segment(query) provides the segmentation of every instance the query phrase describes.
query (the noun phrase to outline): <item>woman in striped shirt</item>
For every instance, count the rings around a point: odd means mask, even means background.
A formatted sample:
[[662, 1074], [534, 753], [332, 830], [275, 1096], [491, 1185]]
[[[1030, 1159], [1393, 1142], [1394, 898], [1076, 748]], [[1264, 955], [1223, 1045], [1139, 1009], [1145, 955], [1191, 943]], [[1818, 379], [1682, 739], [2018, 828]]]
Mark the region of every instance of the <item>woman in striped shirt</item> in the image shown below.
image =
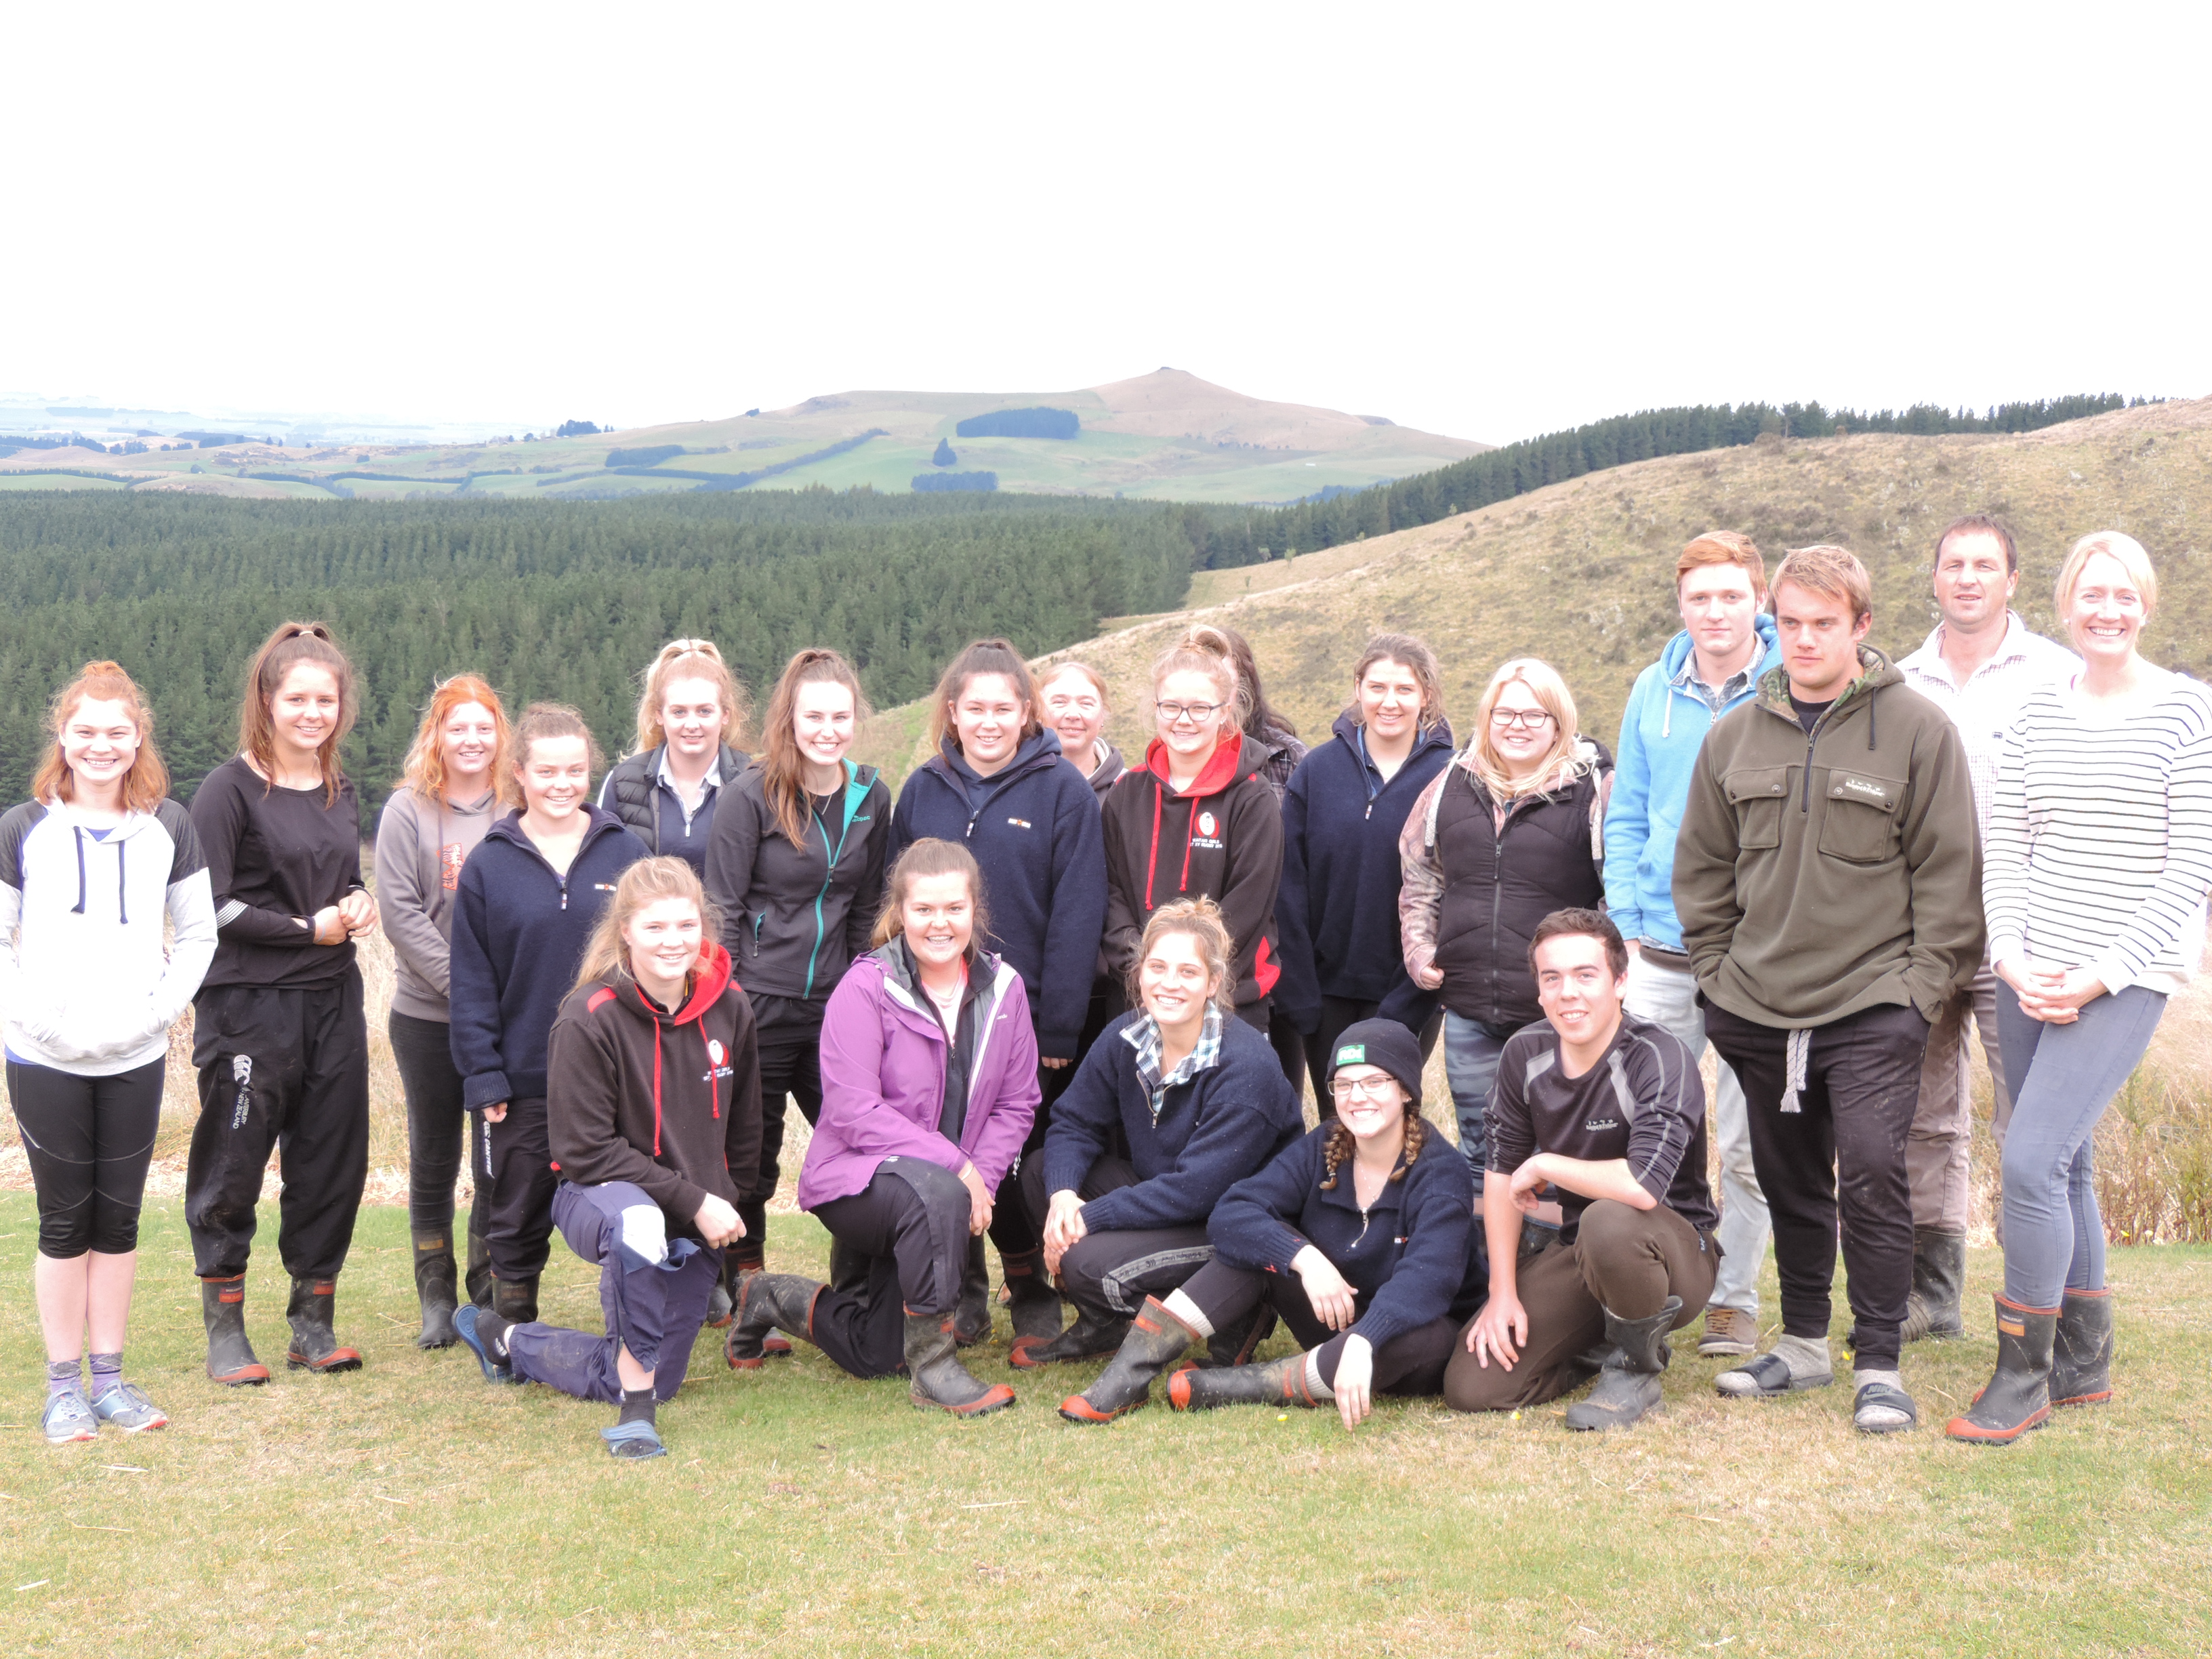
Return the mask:
[[2096, 1121], [2144, 1054], [2169, 994], [2184, 988], [2202, 956], [2212, 872], [2212, 691], [2142, 659], [2136, 642], [2156, 604], [2156, 576], [2141, 544], [2112, 531], [2077, 541], [2057, 580], [2057, 610], [2085, 665], [2076, 679], [2034, 691], [2007, 736], [1986, 847], [1984, 894], [1990, 959], [1997, 977], [2002, 1055], [2015, 1109], [2002, 1158], [2006, 1288], [1997, 1297], [1998, 1359], [1994, 1379], [1947, 1431], [1954, 1437], [2002, 1445], [2046, 1419], [2052, 1407], [2109, 1400], [2113, 1328], [2090, 1145]]

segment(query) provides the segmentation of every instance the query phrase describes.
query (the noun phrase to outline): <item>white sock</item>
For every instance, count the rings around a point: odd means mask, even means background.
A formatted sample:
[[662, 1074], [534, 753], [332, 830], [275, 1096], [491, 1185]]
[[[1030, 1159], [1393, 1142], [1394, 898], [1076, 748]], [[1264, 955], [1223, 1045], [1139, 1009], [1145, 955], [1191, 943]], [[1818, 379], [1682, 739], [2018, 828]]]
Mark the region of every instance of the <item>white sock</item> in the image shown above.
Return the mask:
[[1334, 1398], [1332, 1388], [1321, 1379], [1319, 1365], [1320, 1349], [1316, 1349], [1307, 1353], [1304, 1358], [1304, 1381], [1307, 1390], [1316, 1401], [1330, 1401]]
[[1163, 1300], [1163, 1304], [1166, 1310], [1194, 1331], [1200, 1340], [1209, 1338], [1214, 1334], [1214, 1327], [1194, 1301], [1180, 1289], [1176, 1289]]
[[1776, 1340], [1771, 1352], [1788, 1363], [1793, 1377], [1801, 1378], [1832, 1375], [1833, 1367], [1826, 1338], [1802, 1338], [1784, 1334]]
[[[1900, 1373], [1896, 1370], [1855, 1370], [1853, 1375], [1854, 1391], [1874, 1383], [1885, 1384], [1903, 1392]], [[1858, 1413], [1861, 1422], [1904, 1424], [1911, 1420], [1907, 1413], [1893, 1407], [1884, 1406], [1869, 1406]]]

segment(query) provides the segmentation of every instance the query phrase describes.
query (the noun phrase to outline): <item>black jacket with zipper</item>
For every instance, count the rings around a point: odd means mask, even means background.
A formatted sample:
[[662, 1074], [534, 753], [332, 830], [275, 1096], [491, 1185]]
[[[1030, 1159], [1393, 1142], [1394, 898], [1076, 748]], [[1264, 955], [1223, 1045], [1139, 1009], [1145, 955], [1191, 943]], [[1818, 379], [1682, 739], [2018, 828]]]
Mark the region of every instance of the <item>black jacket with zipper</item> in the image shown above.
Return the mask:
[[575, 979], [588, 938], [623, 870], [648, 854], [644, 844], [611, 812], [584, 805], [590, 824], [566, 876], [557, 873], [522, 830], [519, 810], [494, 824], [462, 866], [453, 915], [450, 956], [451, 1052], [464, 1082], [464, 1103], [470, 1111], [516, 1099], [547, 1098], [548, 1042], [556, 1015]]
[[643, 1189], [663, 1210], [670, 1236], [700, 1238], [695, 1216], [708, 1193], [734, 1205], [750, 1189], [758, 1166], [762, 1121], [757, 1054], [752, 1012], [744, 994], [732, 982], [727, 951], [709, 945], [686, 1003], [671, 1013], [651, 1003], [625, 971], [576, 989], [563, 1000], [550, 1036], [554, 1084], [547, 1104], [552, 1160], [564, 1179], [586, 1186], [626, 1181]]
[[779, 826], [766, 792], [766, 769], [755, 765], [723, 791], [717, 803], [704, 881], [710, 898], [720, 911], [737, 979], [750, 994], [825, 1000], [854, 959], [866, 951], [883, 896], [892, 803], [876, 769], [844, 762], [846, 781], [826, 821], [802, 802], [805, 833], [796, 847]]

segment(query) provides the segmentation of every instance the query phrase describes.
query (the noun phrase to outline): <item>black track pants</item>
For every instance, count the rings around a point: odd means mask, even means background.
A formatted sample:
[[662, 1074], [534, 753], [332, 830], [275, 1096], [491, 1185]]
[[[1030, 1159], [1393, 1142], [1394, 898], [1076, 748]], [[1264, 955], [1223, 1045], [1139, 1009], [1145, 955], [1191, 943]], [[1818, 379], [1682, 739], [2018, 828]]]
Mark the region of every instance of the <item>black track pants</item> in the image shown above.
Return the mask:
[[766, 1206], [780, 1182], [780, 1158], [785, 1134], [787, 1097], [793, 1097], [810, 1127], [817, 1122], [822, 1102], [819, 1067], [820, 1031], [826, 1000], [788, 998], [763, 994], [751, 997], [760, 1069], [763, 1123], [758, 1176], [752, 1194], [740, 1199], [736, 1206], [746, 1231], [728, 1247], [735, 1267], [750, 1270], [763, 1264], [767, 1231]]
[[489, 1184], [475, 1174], [486, 1167], [483, 1147], [483, 1120], [465, 1109], [463, 1081], [451, 1058], [449, 1025], [392, 1011], [388, 1016], [387, 1030], [405, 1097], [409, 1132], [410, 1231], [418, 1236], [449, 1234], [454, 1218], [454, 1189], [465, 1146], [470, 1158], [474, 1194], [469, 1231], [482, 1235], [489, 1203]]
[[967, 1187], [957, 1176], [926, 1159], [886, 1158], [862, 1193], [823, 1203], [812, 1212], [836, 1240], [866, 1259], [866, 1288], [854, 1294], [826, 1289], [816, 1301], [811, 1340], [849, 1374], [866, 1378], [891, 1374], [904, 1364], [904, 1322], [906, 1314], [951, 1316], [957, 1299], [968, 1257], [972, 1205]]
[[[1146, 1296], [1164, 1297], [1212, 1257], [1206, 1226], [1200, 1223], [1176, 1227], [1091, 1233], [1062, 1255], [1057, 1279], [1063, 1295], [1084, 1313], [1098, 1321], [1127, 1318], [1139, 1310]], [[1077, 1190], [1085, 1203], [1138, 1181], [1133, 1165], [1120, 1158], [1100, 1158]], [[1032, 1159], [1022, 1172], [1020, 1196], [1040, 1234], [1049, 1207], [1044, 1185], [1042, 1159]]]
[[1019, 1171], [1031, 1161], [1039, 1158], [1049, 1123], [1052, 1105], [1073, 1082], [1078, 1062], [1058, 1067], [1039, 1066], [1040, 1099], [1031, 1127], [1017, 1164], [1001, 1186], [1000, 1200], [995, 1204], [988, 1235], [1003, 1257], [1033, 1251], [1040, 1247], [1040, 1237], [1018, 1193]]
[[509, 1101], [503, 1121], [483, 1124], [488, 1165], [478, 1170], [478, 1183], [491, 1188], [483, 1226], [495, 1279], [513, 1281], [540, 1275], [550, 1256], [554, 1193], [562, 1182], [551, 1158], [547, 1103], [543, 1098]]
[[1783, 1111], [1790, 1032], [1745, 1020], [1702, 998], [1709, 1041], [1735, 1074], [1745, 1093], [1754, 1165], [1771, 1217], [1784, 1331], [1815, 1340], [1827, 1334], [1839, 1224], [1858, 1369], [1886, 1370], [1896, 1367], [1911, 1275], [1915, 1238], [1905, 1148], [1918, 1102], [1919, 1075], [1930, 1027], [1915, 1007], [1888, 1005], [1874, 1006], [1811, 1031], [1797, 1111]]
[[[1236, 1268], [1216, 1258], [1200, 1268], [1178, 1288], [1200, 1308], [1217, 1330], [1231, 1328], [1265, 1301], [1271, 1304], [1304, 1350], [1319, 1350], [1318, 1367], [1322, 1382], [1332, 1386], [1349, 1332], [1333, 1332], [1316, 1316], [1298, 1277]], [[1459, 1324], [1447, 1316], [1389, 1338], [1373, 1350], [1371, 1386], [1374, 1393], [1412, 1396], [1438, 1395]]]
[[37, 1194], [40, 1254], [53, 1260], [74, 1259], [91, 1251], [118, 1255], [135, 1251], [145, 1181], [160, 1119], [165, 1066], [160, 1059], [125, 1073], [91, 1078], [9, 1060], [5, 1066], [7, 1086]]
[[338, 980], [303, 988], [232, 986], [204, 988], [196, 999], [195, 1048], [201, 1107], [188, 1158], [185, 1211], [201, 1277], [234, 1277], [247, 1268], [263, 1177], [272, 1148], [280, 1152], [279, 1251], [284, 1267], [294, 1277], [331, 1279], [343, 1267], [364, 1188], [368, 1157], [368, 1050], [362, 977], [353, 966]]

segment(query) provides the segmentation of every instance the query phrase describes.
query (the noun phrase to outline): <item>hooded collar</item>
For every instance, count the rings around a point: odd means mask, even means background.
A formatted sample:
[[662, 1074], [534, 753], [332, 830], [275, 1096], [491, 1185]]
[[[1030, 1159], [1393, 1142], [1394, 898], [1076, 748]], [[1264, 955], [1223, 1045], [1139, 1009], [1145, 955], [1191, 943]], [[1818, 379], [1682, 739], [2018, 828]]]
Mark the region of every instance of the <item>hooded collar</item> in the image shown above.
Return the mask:
[[1157, 779], [1162, 796], [1176, 795], [1179, 799], [1194, 799], [1222, 793], [1235, 783], [1255, 774], [1273, 752], [1266, 744], [1247, 738], [1243, 733], [1231, 730], [1218, 744], [1190, 787], [1178, 794], [1170, 779], [1170, 753], [1164, 740], [1155, 736], [1146, 751], [1145, 769]]
[[[720, 1118], [720, 1082], [727, 1059], [718, 1039], [708, 1036], [703, 1017], [718, 1004], [731, 983], [732, 963], [726, 948], [714, 942], [702, 946], [701, 965], [695, 974], [692, 991], [682, 1007], [672, 1013], [662, 1010], [646, 995], [626, 968], [618, 969], [601, 983], [617, 1007], [649, 1024], [653, 1038], [652, 1086], [653, 1106], [653, 1157], [660, 1157], [664, 1115], [664, 1041], [675, 1039], [682, 1026], [693, 1026], [705, 1051], [712, 1116]], [[599, 994], [593, 995], [592, 1006], [600, 1006]]]
[[1043, 727], [1019, 743], [1014, 754], [1002, 768], [987, 776], [975, 772], [949, 732], [940, 739], [939, 752], [927, 763], [949, 775], [964, 793], [979, 787], [994, 790], [1031, 771], [1049, 768], [1064, 754], [1056, 732]]
[[[1856, 702], [1870, 698], [1875, 691], [1901, 682], [1902, 674], [1881, 651], [1863, 642], [1857, 648], [1862, 672], [1839, 692], [1820, 724], [1824, 729]], [[1758, 700], [1762, 707], [1796, 724], [1798, 716], [1792, 704], [1786, 665], [1778, 664], [1761, 676], [1758, 687]]]
[[[1367, 781], [1368, 793], [1370, 799], [1388, 785], [1368, 749], [1364, 722], [1358, 719], [1355, 709], [1348, 708], [1340, 714], [1333, 726], [1331, 733], [1358, 763]], [[1450, 752], [1455, 738], [1447, 720], [1438, 720], [1427, 728], [1419, 731], [1397, 775], [1401, 775], [1419, 757], [1434, 749]]]
[[[626, 827], [617, 814], [586, 802], [578, 809], [586, 817], [587, 825], [578, 848], [578, 859], [602, 836], [626, 830]], [[544, 862], [542, 854], [520, 824], [525, 809], [518, 807], [492, 823], [486, 832], [486, 840], [497, 839], [513, 843]]]

